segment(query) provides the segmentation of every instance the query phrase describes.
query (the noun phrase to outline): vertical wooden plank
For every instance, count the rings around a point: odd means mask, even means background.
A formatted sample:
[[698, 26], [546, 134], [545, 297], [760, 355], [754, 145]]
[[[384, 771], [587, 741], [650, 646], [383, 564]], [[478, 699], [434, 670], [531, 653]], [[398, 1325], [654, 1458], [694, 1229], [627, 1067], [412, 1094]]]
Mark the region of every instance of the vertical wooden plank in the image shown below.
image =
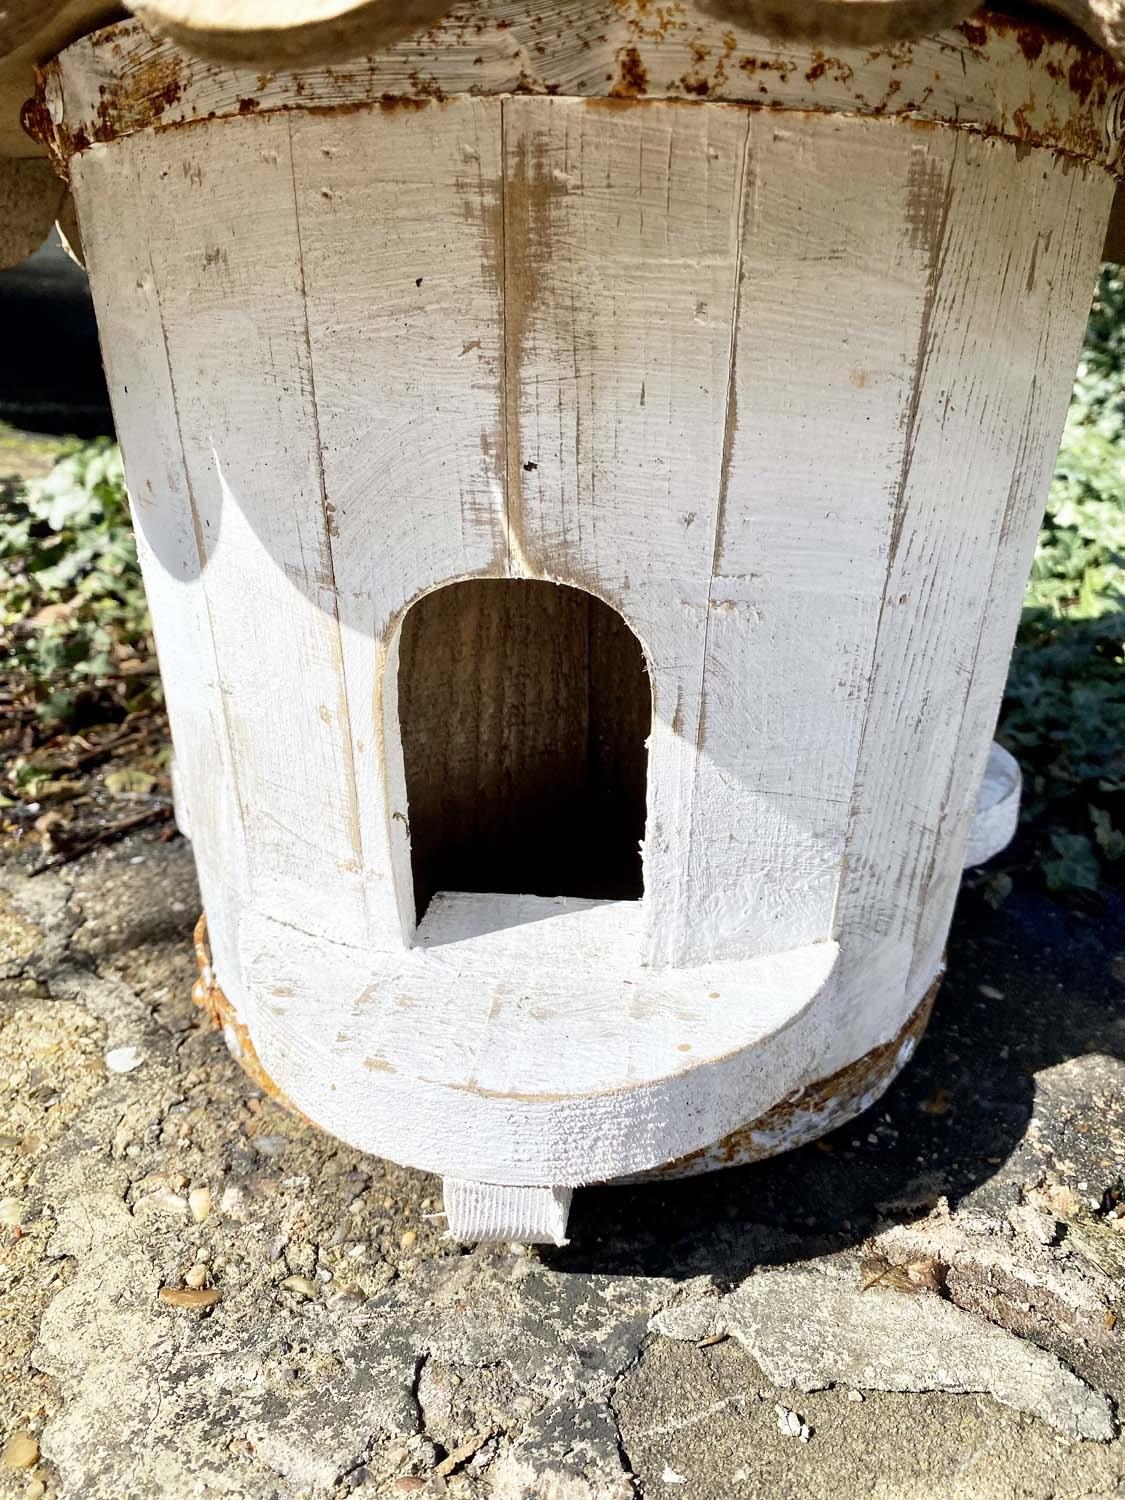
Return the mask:
[[1030, 386], [1016, 434], [1015, 458], [997, 534], [994, 559], [985, 593], [979, 638], [966, 695], [955, 761], [951, 768], [938, 844], [923, 895], [909, 988], [914, 993], [938, 970], [961, 880], [963, 858], [999, 708], [1036, 543], [1081, 346], [1081, 338], [1101, 257], [1104, 227], [1114, 193], [1114, 181], [1099, 169], [1083, 164], [1056, 164], [1032, 182], [1035, 198], [1023, 211], [1034, 233], [1023, 291], [1031, 329], [1039, 336], [1029, 366]]
[[501, 402], [502, 272], [500, 161], [501, 101], [462, 97], [441, 103], [332, 116], [301, 115], [292, 119], [293, 155], [318, 416], [339, 606], [371, 936], [378, 945], [394, 947], [413, 926], [407, 797], [397, 737], [397, 643], [392, 637], [405, 607], [425, 590], [461, 578], [504, 571], [503, 407]]
[[521, 97], [504, 103], [507, 426], [509, 569], [514, 576], [545, 577], [591, 589], [620, 611], [645, 645], [654, 696], [645, 859], [645, 960], [655, 964], [675, 962], [684, 927], [692, 776], [698, 723], [707, 599], [718, 511], [747, 131], [745, 112], [720, 106], [694, 111], [666, 104]]
[[588, 763], [590, 810], [595, 823], [587, 840], [600, 864], [608, 863], [600, 851], [612, 851], [609, 892], [619, 898], [635, 898], [643, 893], [643, 851], [647, 810], [649, 741], [652, 730], [652, 688], [639, 642], [619, 615], [596, 598], [586, 598], [589, 635]]
[[110, 148], [98, 145], [74, 158], [71, 170], [73, 189], [81, 205], [84, 241], [117, 433], [125, 460], [138, 552], [151, 613], [176, 756], [178, 784], [187, 803], [204, 906], [212, 922], [214, 964], [221, 983], [235, 993], [241, 985], [236, 916], [246, 895], [246, 861], [241, 803], [203, 577], [205, 562], [198, 514], [185, 469], [176, 399], [166, 352], [164, 326], [145, 236], [137, 227], [145, 222], [151, 165], [136, 140]]
[[883, 121], [764, 115], [753, 118], [750, 141], [751, 183], [745, 222], [728, 462], [707, 628], [707, 653], [691, 833], [691, 878], [684, 951], [697, 961], [778, 952], [830, 936], [902, 455], [902, 431], [929, 270], [928, 248], [917, 224], [919, 182], [947, 162], [951, 137]]
[[1043, 323], [1051, 316], [1052, 275], [1036, 272], [1044, 251], [1038, 214], [1056, 215], [1050, 200], [1067, 189], [1060, 179], [1072, 166], [1021, 153], [1008, 142], [957, 133], [952, 175], [934, 176], [931, 207], [924, 216], [935, 247], [935, 271], [920, 351], [868, 710], [858, 764], [854, 810], [835, 925], [849, 960], [838, 1001], [840, 1030], [845, 1035], [862, 1013], [861, 1032], [874, 1040], [893, 1031], [916, 996], [909, 991], [920, 908], [938, 860], [953, 870], [963, 855], [963, 837], [946, 839], [946, 814], [993, 567], [1024, 440], [1023, 432]]
[[148, 194], [146, 222], [176, 397], [187, 472], [199, 515], [206, 590], [240, 790], [249, 862], [250, 908], [332, 941], [361, 944], [365, 937], [360, 846], [333, 571], [322, 483], [287, 118], [273, 117], [212, 122], [172, 136], [138, 136], [129, 143]]

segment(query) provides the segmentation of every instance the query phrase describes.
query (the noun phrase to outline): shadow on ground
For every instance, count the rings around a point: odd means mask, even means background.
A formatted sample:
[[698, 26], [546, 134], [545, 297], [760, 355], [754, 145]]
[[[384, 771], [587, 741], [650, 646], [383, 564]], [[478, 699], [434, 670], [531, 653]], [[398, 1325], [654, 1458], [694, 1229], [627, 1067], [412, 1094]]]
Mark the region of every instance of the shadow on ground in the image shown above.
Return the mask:
[[1111, 893], [1097, 916], [1068, 910], [1044, 896], [1017, 891], [996, 911], [978, 892], [965, 890], [951, 936], [948, 971], [927, 1034], [908, 1067], [875, 1108], [822, 1141], [770, 1161], [673, 1183], [584, 1190], [576, 1196], [570, 1222], [571, 1245], [544, 1257], [561, 1270], [675, 1276], [705, 1273], [733, 1282], [758, 1266], [792, 1258], [779, 1229], [799, 1238], [804, 1255], [817, 1255], [863, 1241], [877, 1222], [923, 1214], [943, 1194], [954, 1207], [967, 1203], [1000, 1212], [1017, 1201], [1021, 1185], [1062, 1160], [1096, 1198], [1125, 1170], [1125, 1102], [1107, 1077], [1107, 1096], [1098, 1103], [1084, 1088], [1072, 1097], [1064, 1072], [1053, 1086], [1050, 1115], [1036, 1125], [1037, 1076], [1090, 1053], [1125, 1061], [1125, 902]]

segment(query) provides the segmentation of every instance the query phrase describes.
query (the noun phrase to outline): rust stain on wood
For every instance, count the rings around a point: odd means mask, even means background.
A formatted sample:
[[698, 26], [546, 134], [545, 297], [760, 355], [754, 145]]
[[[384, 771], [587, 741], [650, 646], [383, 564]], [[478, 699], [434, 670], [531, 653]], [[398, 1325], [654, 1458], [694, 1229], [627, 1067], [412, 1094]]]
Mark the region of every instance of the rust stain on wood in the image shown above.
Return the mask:
[[611, 97], [620, 98], [634, 98], [645, 93], [648, 85], [648, 77], [640, 54], [635, 46], [629, 46], [622, 49], [618, 56], [619, 70], [618, 77], [609, 92]]
[[241, 1066], [263, 1093], [309, 1124], [315, 1123], [292, 1103], [274, 1082], [261, 1064], [248, 1030], [214, 978], [207, 936], [206, 914], [200, 916], [193, 934], [194, 948], [199, 974], [192, 988], [192, 999], [209, 1017], [213, 1026], [222, 1031]]
[[540, 134], [529, 139], [522, 133], [510, 158], [507, 147], [506, 106], [502, 106], [503, 182], [501, 201], [501, 294], [503, 309], [503, 410], [508, 545], [507, 572], [537, 575], [543, 565], [526, 534], [520, 422], [520, 377], [530, 316], [538, 302], [543, 275], [552, 258], [552, 204], [570, 191], [565, 178], [551, 170], [546, 139]]
[[944, 977], [944, 968], [896, 1037], [828, 1076], [807, 1085], [796, 1097], [785, 1100], [715, 1143], [642, 1175], [646, 1177], [678, 1177], [726, 1166], [747, 1164], [798, 1147], [843, 1124], [875, 1102], [913, 1052], [928, 1023], [937, 994]]

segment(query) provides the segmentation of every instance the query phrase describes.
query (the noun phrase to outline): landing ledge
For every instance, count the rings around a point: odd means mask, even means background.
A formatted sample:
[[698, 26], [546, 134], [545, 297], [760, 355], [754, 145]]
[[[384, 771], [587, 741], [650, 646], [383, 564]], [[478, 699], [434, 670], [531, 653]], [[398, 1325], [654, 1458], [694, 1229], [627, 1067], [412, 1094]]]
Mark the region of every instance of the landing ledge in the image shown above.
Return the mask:
[[816, 1037], [790, 1038], [792, 1024], [831, 983], [839, 949], [833, 941], [808, 945], [775, 956], [656, 971], [639, 965], [641, 903], [446, 892], [434, 897], [412, 949], [383, 955], [327, 946], [259, 915], [246, 920], [243, 972], [259, 976], [243, 1010], [263, 1066], [292, 1104], [356, 1147], [456, 1178], [515, 1186], [576, 1185], [643, 1170], [712, 1143], [799, 1084]]

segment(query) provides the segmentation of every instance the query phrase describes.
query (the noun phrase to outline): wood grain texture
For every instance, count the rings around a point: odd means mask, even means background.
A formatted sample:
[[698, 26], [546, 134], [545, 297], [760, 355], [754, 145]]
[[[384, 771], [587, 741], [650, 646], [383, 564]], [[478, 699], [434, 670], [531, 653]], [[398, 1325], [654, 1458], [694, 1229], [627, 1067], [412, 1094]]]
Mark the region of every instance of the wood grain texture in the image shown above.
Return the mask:
[[509, 400], [508, 510], [511, 572], [589, 587], [618, 609], [645, 646], [654, 700], [649, 762], [650, 799], [645, 854], [646, 962], [675, 963], [684, 948], [683, 912], [688, 901], [690, 806], [702, 689], [708, 594], [720, 500], [748, 119], [736, 109], [683, 110], [669, 104], [592, 109], [577, 101], [514, 99], [505, 103], [505, 321]]
[[610, 608], [587, 593], [546, 583], [492, 579], [455, 584], [426, 596], [409, 610], [404, 621], [398, 668], [399, 727], [404, 757], [416, 912], [422, 913], [437, 890], [457, 890], [638, 900], [642, 892], [641, 864], [651, 695], [640, 645]]
[[44, 159], [11, 159], [0, 157], [0, 270], [18, 264], [42, 245], [48, 236], [67, 193], [66, 183], [60, 180], [51, 163]]
[[1035, 342], [1024, 355], [1022, 405], [1009, 414], [1010, 470], [994, 535], [995, 540], [957, 741], [958, 747], [945, 793], [943, 822], [923, 898], [912, 968], [912, 983], [939, 963], [959, 887], [960, 868], [974, 817], [974, 788], [980, 783], [996, 721], [1042, 517], [1042, 508], [1055, 464], [1054, 435], [1061, 431], [1071, 393], [1071, 372], [1080, 357], [1081, 333], [1098, 267], [1101, 216], [1091, 208], [1097, 201], [1107, 213], [1111, 186], [1099, 178], [1091, 182], [1080, 168], [1054, 193], [1040, 177], [1030, 213], [1024, 209], [1036, 232], [1024, 263], [1015, 257], [1004, 275], [1021, 275], [1026, 265], [1025, 298]]
[[[431, 903], [412, 948], [368, 956], [361, 965], [348, 952], [256, 915], [247, 920], [243, 947], [249, 969], [268, 979], [275, 996], [253, 1033], [260, 1063], [291, 1101], [345, 1140], [363, 1139], [437, 1173], [514, 1186], [573, 1185], [635, 1171], [698, 1148], [726, 1131], [716, 1123], [740, 1120], [796, 1085], [806, 1039], [798, 1022], [819, 995], [832, 987], [837, 945], [823, 943], [758, 960], [656, 971], [638, 964], [642, 914], [640, 904], [445, 892]], [[320, 1006], [313, 1025], [309, 979], [315, 970]]]
[[91, 281], [115, 423], [126, 467], [132, 516], [161, 668], [181, 788], [189, 813], [202, 898], [216, 925], [212, 939], [214, 959], [237, 992], [243, 989], [238, 943], [239, 913], [247, 887], [247, 861], [238, 774], [233, 758], [211, 618], [202, 575], [205, 559], [199, 515], [186, 465], [158, 290], [146, 237], [122, 234], [122, 227], [142, 221], [148, 186], [136, 172], [131, 152], [90, 152], [74, 167], [73, 186], [83, 201]]
[[[360, 944], [366, 935], [349, 723], [314, 408], [287, 120], [251, 121], [235, 140], [221, 123], [167, 143], [139, 138], [112, 155], [115, 168], [148, 195], [151, 226], [146, 238], [171, 375], [186, 478], [194, 501], [202, 578], [220, 672], [219, 687], [247, 845], [247, 904], [285, 912], [287, 922], [337, 942]], [[265, 244], [244, 233], [246, 197], [250, 197]], [[197, 796], [192, 796], [189, 815], [195, 828]]]
[[544, 1187], [509, 1187], [462, 1180], [446, 1176], [442, 1184], [442, 1200], [449, 1238], [468, 1243], [511, 1240], [534, 1243], [567, 1244], [566, 1229], [572, 1194], [572, 1189]]
[[506, 554], [502, 380], [500, 103], [466, 98], [412, 112], [353, 116], [343, 133], [334, 119], [297, 115], [291, 123], [310, 355], [316, 372], [317, 414], [351, 724], [352, 750], [371, 942], [398, 946], [414, 922], [405, 779], [398, 733], [397, 699], [399, 630], [406, 608], [425, 592], [457, 579], [503, 573]]
[[124, 7], [106, 0], [5, 0], [0, 12], [0, 157], [45, 156], [45, 148], [26, 132], [21, 121], [24, 104], [34, 97], [36, 85], [35, 69], [77, 39], [122, 18]]
[[[916, 989], [938, 963], [968, 834], [973, 799], [984, 765], [1026, 573], [1007, 565], [994, 577], [999, 545], [1014, 550], [1028, 567], [1072, 372], [1066, 357], [1044, 368], [1042, 340], [1060, 313], [1072, 355], [1077, 355], [1075, 309], [1087, 305], [1097, 266], [1095, 245], [1075, 246], [1072, 194], [1083, 196], [1094, 220], [1109, 212], [1110, 183], [1083, 181], [1083, 172], [1047, 177], [1034, 156], [1012, 162], [1003, 144], [961, 135], [947, 167], [930, 177], [930, 204], [919, 227], [933, 250], [929, 304], [919, 330], [917, 368], [861, 749], [835, 930], [844, 946], [878, 948], [883, 996], [894, 992], [885, 965]], [[862, 1012], [871, 1024], [881, 1010], [858, 964], [841, 1002], [841, 1019]], [[921, 908], [936, 879], [944, 889], [943, 914], [916, 950]], [[978, 708], [965, 735], [967, 702], [982, 653], [995, 664], [978, 678]], [[882, 1017], [884, 1035], [892, 1033], [898, 1008]], [[984, 645], [985, 625], [996, 621], [997, 639]], [[1026, 471], [1033, 450], [1035, 475]]]
[[829, 52], [814, 43], [782, 40], [688, 0], [673, 20], [643, 0], [561, 0], [548, 12], [526, 0], [468, 0], [437, 25], [369, 56], [293, 71], [227, 67], [189, 56], [133, 21], [80, 41], [47, 70], [42, 91], [47, 115], [63, 128], [56, 146], [65, 157], [85, 141], [105, 140], [136, 130], [219, 116], [339, 107], [365, 101], [386, 113], [401, 111], [416, 117], [411, 101], [505, 94], [727, 102], [775, 108], [953, 122], [959, 130], [989, 134], [1117, 166], [1121, 151], [1122, 74], [1106, 55], [1065, 27], [1035, 27], [1025, 51], [1019, 30], [1003, 17], [982, 15], [970, 24], [903, 44]]
[[[637, 1171], [702, 1147], [897, 1034], [933, 983], [970, 827], [1019, 597], [1114, 180], [1103, 164], [954, 125], [804, 108], [801, 80], [783, 105], [479, 95], [387, 104], [385, 57], [366, 74], [306, 76], [306, 92], [180, 130], [136, 128], [75, 154], [75, 193], [88, 236], [132, 486], [170, 464], [169, 536], [144, 519], [160, 649], [189, 685], [173, 720], [178, 739], [212, 734], [211, 759], [189, 746], [181, 775], [212, 921], [216, 972], [271, 1076], [298, 1107], [354, 1144], [474, 1183], [556, 1188]], [[579, 825], [571, 790], [590, 774], [623, 790], [648, 769], [641, 901], [471, 889], [556, 822]], [[103, 61], [82, 43], [53, 76], [60, 120], [79, 119]], [[234, 85], [191, 64], [174, 107], [192, 112]], [[141, 296], [106, 284], [142, 245]], [[622, 686], [623, 646], [647, 669], [647, 695]], [[996, 37], [957, 55], [978, 82]], [[327, 88], [352, 92], [356, 110], [318, 112]], [[416, 924], [414, 854], [433, 872]], [[128, 73], [139, 57], [126, 27], [117, 64]], [[1012, 38], [1007, 61], [1031, 66]]]
[[[752, 119], [740, 300], [733, 346], [728, 444], [707, 621], [706, 673], [692, 802], [690, 897], [683, 909], [686, 951], [698, 961], [718, 954], [773, 952], [830, 936], [880, 606], [903, 441], [901, 426], [912, 394], [914, 348], [925, 295], [927, 261], [915, 221], [917, 174], [952, 150], [952, 139], [871, 122], [776, 121], [765, 115]], [[850, 168], [841, 181], [839, 163], [844, 139]], [[846, 296], [835, 269], [848, 264]]]
[[[448, 0], [291, 0], [135, 0], [131, 7], [157, 34], [168, 34], [187, 50], [228, 62], [245, 62], [259, 68], [287, 62], [332, 64], [381, 49], [400, 38], [427, 32], [452, 6]], [[976, 8], [971, 0], [718, 0], [712, 9], [717, 19], [782, 39], [799, 39], [819, 45], [862, 47], [915, 39], [961, 24]], [[98, 0], [10, 0], [0, 14], [0, 59], [19, 48], [35, 47], [41, 58], [59, 47], [60, 20], [73, 37], [111, 18], [120, 7]], [[1049, 0], [1043, 8], [1067, 19], [1119, 59], [1125, 56], [1125, 7], [1120, 0]]]

